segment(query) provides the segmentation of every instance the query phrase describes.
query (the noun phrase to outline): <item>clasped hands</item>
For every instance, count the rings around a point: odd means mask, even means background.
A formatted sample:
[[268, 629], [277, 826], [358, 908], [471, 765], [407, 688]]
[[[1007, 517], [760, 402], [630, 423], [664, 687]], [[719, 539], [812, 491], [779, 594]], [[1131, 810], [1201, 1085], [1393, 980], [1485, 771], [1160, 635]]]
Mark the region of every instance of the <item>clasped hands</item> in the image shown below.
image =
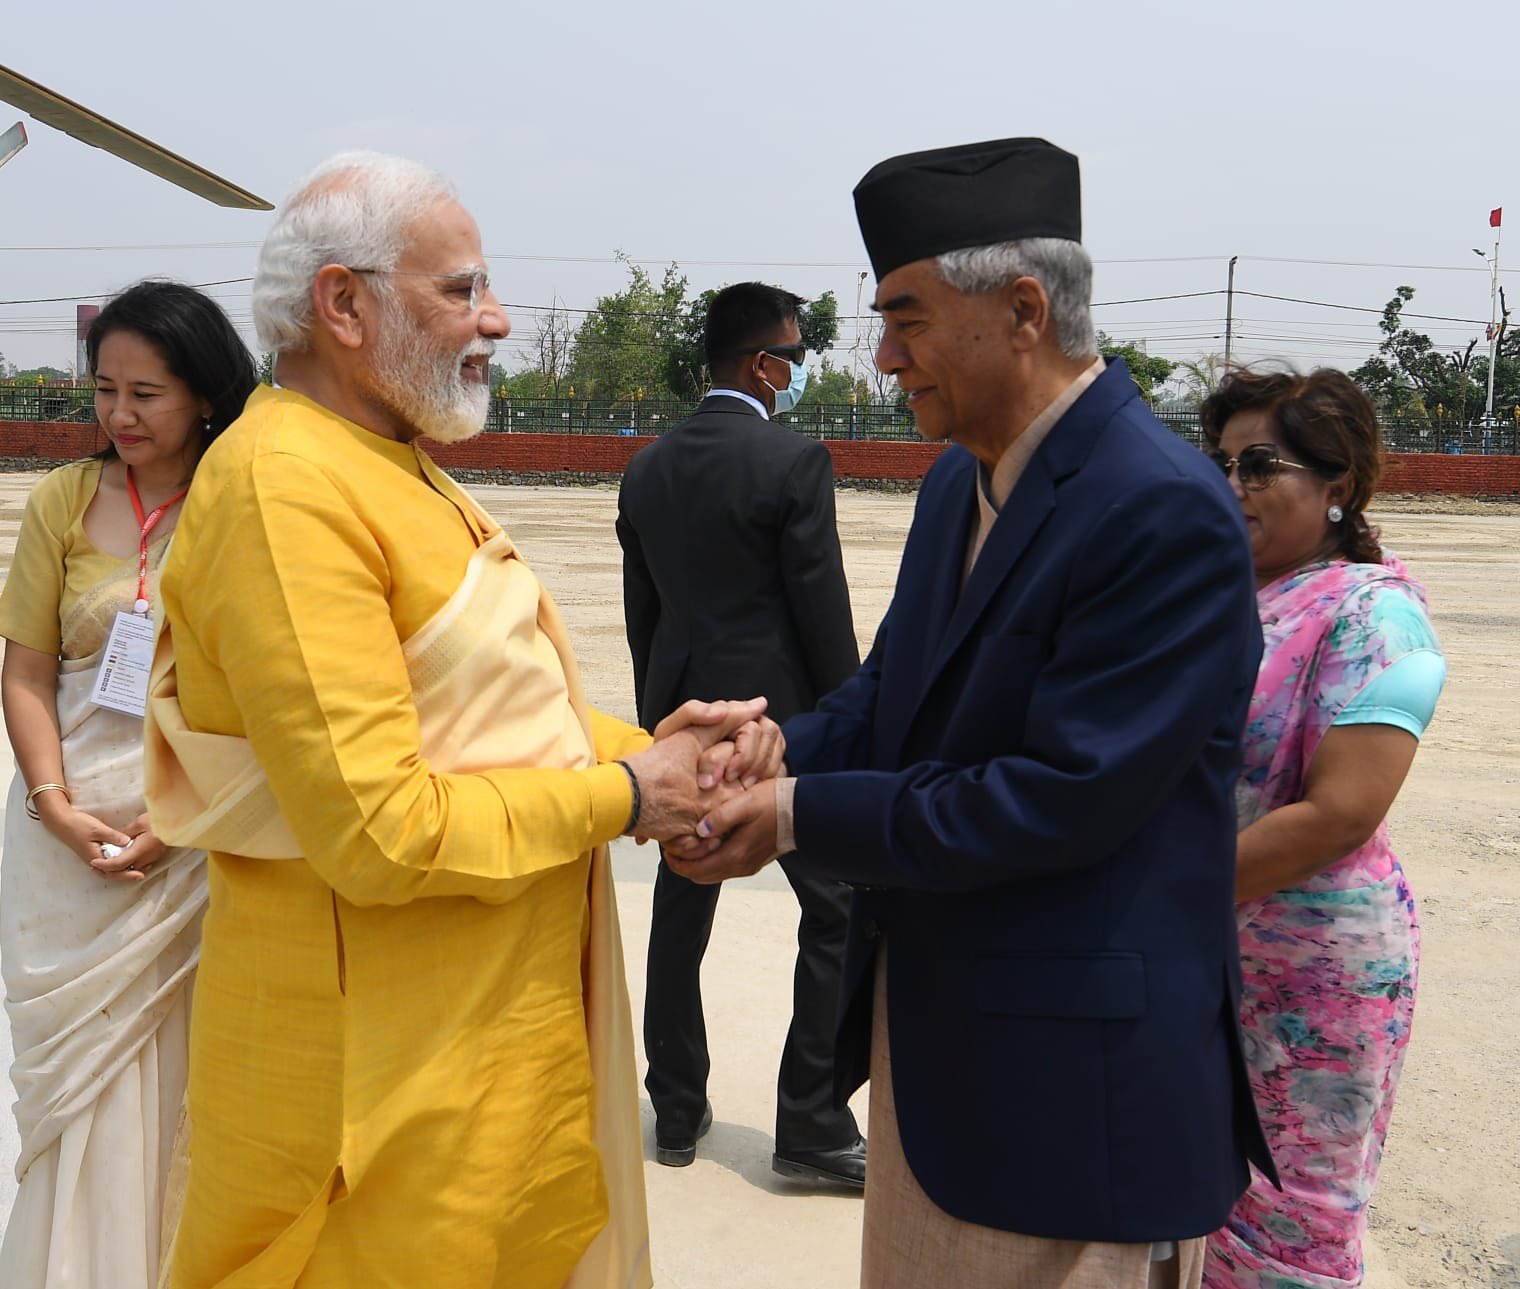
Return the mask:
[[666, 861], [677, 874], [703, 884], [755, 873], [777, 855], [775, 779], [784, 773], [785, 742], [778, 726], [764, 716], [766, 699], [706, 703], [693, 699], [666, 718], [653, 730], [654, 744], [625, 760], [639, 782], [642, 807], [632, 830], [639, 843], [652, 839], [660, 842]]
[[[140, 882], [165, 854], [165, 845], [152, 833], [148, 814], [142, 813], [120, 830], [87, 812], [75, 809], [70, 798], [64, 793], [49, 793], [38, 798], [39, 820], [44, 828], [105, 879], [124, 882]], [[118, 849], [109, 857], [102, 848], [106, 844]]]

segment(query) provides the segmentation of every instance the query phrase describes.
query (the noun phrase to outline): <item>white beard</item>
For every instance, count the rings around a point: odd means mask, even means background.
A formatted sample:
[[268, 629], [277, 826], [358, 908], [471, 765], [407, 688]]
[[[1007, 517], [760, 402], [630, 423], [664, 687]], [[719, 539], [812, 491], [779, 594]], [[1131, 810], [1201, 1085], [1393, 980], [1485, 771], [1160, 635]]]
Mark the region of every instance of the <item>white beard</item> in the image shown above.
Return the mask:
[[451, 442], [469, 439], [483, 430], [489, 408], [490, 392], [487, 384], [466, 382], [458, 371], [465, 358], [479, 355], [489, 358], [495, 347], [491, 341], [477, 337], [462, 352], [445, 360], [436, 343], [420, 328], [405, 307], [395, 303], [388, 308], [386, 325], [376, 344], [374, 364], [374, 394], [388, 409], [423, 435], [438, 441]]

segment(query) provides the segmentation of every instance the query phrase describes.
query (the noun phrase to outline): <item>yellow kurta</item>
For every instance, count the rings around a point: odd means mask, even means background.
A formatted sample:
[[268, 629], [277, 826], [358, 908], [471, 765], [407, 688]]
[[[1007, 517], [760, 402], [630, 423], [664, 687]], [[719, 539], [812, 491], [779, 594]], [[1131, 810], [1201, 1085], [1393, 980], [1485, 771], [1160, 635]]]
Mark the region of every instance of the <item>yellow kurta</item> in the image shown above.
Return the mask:
[[[202, 463], [163, 577], [162, 602], [173, 630], [181, 708], [191, 728], [248, 739], [304, 859], [274, 862], [215, 852], [191, 1043], [192, 1164], [173, 1273], [176, 1286], [491, 1286], [558, 1289], [606, 1218], [607, 1200], [591, 1131], [591, 1081], [582, 999], [588, 851], [621, 832], [632, 802], [620, 767], [433, 773], [420, 754], [418, 718], [402, 648], [448, 601], [487, 530], [454, 487], [417, 449], [378, 438], [290, 392], [262, 389]], [[550, 647], [529, 624], [522, 636], [522, 668], [543, 709], [523, 730], [528, 743], [584, 743]], [[603, 762], [648, 744], [642, 731], [593, 713], [594, 757]]]

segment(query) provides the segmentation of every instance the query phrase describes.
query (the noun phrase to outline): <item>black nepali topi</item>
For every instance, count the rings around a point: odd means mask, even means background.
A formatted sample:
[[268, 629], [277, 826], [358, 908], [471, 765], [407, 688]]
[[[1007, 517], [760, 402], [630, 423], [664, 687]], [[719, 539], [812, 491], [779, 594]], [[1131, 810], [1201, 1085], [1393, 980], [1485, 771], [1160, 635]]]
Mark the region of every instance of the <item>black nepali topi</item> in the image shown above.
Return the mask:
[[883, 161], [871, 169], [853, 189], [857, 217], [877, 281], [901, 265], [953, 251], [1036, 237], [1081, 241], [1080, 176], [1078, 158], [1040, 138], [1011, 138], [906, 154]]

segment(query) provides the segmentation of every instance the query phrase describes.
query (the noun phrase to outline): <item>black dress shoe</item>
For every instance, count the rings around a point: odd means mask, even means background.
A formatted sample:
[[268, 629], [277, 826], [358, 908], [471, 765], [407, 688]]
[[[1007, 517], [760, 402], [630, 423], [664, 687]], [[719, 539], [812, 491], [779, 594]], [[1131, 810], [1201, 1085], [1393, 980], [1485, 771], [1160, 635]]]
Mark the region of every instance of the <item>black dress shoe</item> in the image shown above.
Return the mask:
[[779, 1150], [773, 1154], [773, 1170], [780, 1175], [800, 1180], [828, 1182], [864, 1189], [866, 1173], [867, 1147], [866, 1140], [858, 1136], [854, 1142], [836, 1149], [813, 1152], [789, 1151], [784, 1153]]
[[707, 1134], [713, 1122], [713, 1110], [709, 1099], [705, 1104], [701, 1120], [693, 1137], [685, 1138], [671, 1138], [662, 1136], [657, 1125], [656, 1132], [655, 1159], [660, 1164], [672, 1167], [686, 1167], [694, 1162], [696, 1151], [696, 1142]]

